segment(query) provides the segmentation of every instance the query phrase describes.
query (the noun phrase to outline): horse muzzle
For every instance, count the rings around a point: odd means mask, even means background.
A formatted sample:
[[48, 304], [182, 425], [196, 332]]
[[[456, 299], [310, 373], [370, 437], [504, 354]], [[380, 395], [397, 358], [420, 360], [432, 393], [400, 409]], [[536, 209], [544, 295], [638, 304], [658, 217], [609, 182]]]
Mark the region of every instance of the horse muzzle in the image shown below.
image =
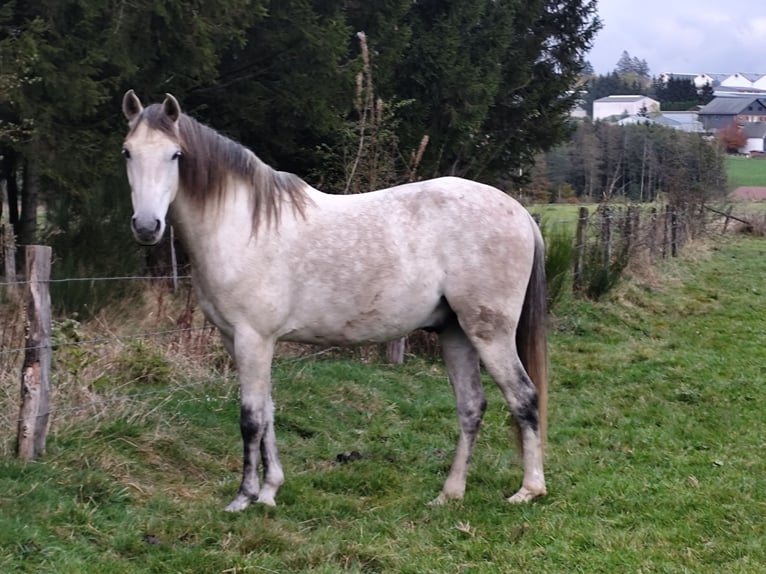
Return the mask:
[[151, 216], [144, 216], [134, 215], [131, 221], [131, 225], [132, 231], [137, 242], [143, 245], [156, 245], [160, 240], [164, 231], [164, 223], [158, 218]]

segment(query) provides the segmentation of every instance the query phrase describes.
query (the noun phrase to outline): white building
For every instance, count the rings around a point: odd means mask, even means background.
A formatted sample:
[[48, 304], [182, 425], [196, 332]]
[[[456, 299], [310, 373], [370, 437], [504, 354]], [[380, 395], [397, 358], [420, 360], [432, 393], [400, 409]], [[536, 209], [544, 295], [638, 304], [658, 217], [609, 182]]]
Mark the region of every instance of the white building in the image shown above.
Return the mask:
[[648, 113], [653, 114], [660, 112], [660, 103], [654, 99], [641, 95], [615, 95], [598, 99], [593, 102], [593, 120], [605, 119], [611, 117], [632, 116], [639, 115], [643, 109]]
[[754, 88], [754, 81], [761, 77], [757, 75], [740, 73], [734, 73], [719, 83], [721, 87], [734, 88]]

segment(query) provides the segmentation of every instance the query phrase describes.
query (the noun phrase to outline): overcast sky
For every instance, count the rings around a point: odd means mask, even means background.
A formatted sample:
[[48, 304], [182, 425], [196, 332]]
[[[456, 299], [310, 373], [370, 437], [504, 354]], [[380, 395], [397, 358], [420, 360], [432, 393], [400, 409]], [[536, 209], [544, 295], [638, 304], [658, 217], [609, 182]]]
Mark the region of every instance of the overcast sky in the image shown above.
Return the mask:
[[627, 50], [630, 55], [647, 61], [652, 76], [664, 72], [687, 73], [733, 73], [737, 72], [766, 74], [766, 6], [762, 0], [629, 0], [598, 0], [598, 10], [603, 26], [595, 40], [593, 49], [587, 57], [598, 74], [605, 74], [613, 71], [623, 51]]

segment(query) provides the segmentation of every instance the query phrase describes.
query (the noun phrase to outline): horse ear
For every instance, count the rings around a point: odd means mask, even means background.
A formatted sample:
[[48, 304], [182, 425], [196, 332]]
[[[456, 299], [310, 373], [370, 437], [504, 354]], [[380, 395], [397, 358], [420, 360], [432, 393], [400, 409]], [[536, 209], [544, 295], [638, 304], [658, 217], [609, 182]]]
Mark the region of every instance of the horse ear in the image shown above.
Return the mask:
[[125, 117], [130, 121], [131, 121], [143, 111], [143, 107], [139, 99], [136, 95], [133, 89], [129, 89], [124, 95], [122, 103], [122, 110]]
[[163, 111], [173, 122], [177, 121], [181, 113], [180, 105], [176, 99], [172, 94], [166, 93], [166, 97], [163, 103]]

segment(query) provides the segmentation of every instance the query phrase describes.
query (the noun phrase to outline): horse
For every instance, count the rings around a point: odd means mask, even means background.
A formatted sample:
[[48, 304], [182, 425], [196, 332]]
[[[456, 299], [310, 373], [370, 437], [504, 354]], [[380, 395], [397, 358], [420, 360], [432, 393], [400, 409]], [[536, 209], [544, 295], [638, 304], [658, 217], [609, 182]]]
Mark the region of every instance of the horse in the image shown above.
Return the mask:
[[238, 493], [225, 510], [239, 512], [254, 502], [272, 506], [285, 477], [276, 444], [271, 368], [276, 341], [332, 345], [351, 345], [390, 341], [420, 328], [438, 332], [449, 379], [456, 398], [459, 432], [453, 463], [434, 505], [463, 498], [472, 453], [487, 403], [481, 381], [481, 363], [502, 392], [513, 418], [523, 465], [522, 485], [507, 501], [521, 504], [546, 494], [543, 466], [543, 449], [546, 426], [548, 365], [546, 331], [546, 289], [543, 240], [536, 222], [519, 203], [497, 188], [456, 177], [442, 177], [354, 195], [336, 195], [320, 192], [295, 175], [273, 169], [250, 150], [183, 113], [177, 99], [168, 93], [162, 103], [144, 107], [132, 89], [123, 96], [122, 111], [129, 124], [123, 147], [133, 208], [131, 230], [138, 244], [153, 245], [160, 241], [169, 218], [190, 259], [195, 293], [205, 317], [217, 327], [237, 369], [240, 392], [240, 428], [243, 445], [243, 471]]

